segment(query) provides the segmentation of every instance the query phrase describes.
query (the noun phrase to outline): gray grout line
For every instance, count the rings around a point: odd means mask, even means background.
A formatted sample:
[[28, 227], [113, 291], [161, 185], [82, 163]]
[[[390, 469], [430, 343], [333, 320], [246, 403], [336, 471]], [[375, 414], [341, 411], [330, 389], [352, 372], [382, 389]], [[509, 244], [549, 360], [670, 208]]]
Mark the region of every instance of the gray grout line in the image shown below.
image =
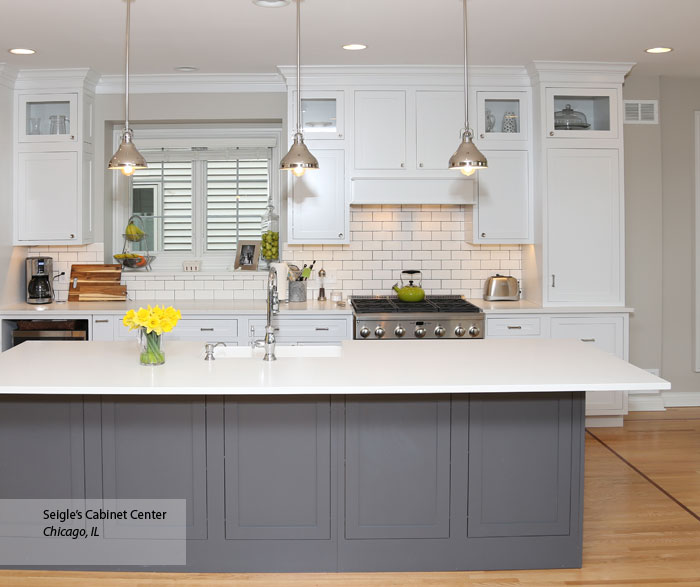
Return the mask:
[[622, 456], [588, 429], [585, 429], [587, 433], [607, 449], [648, 482], [655, 487], [697, 520], [700, 521], [700, 516], [686, 506], [661, 486]]

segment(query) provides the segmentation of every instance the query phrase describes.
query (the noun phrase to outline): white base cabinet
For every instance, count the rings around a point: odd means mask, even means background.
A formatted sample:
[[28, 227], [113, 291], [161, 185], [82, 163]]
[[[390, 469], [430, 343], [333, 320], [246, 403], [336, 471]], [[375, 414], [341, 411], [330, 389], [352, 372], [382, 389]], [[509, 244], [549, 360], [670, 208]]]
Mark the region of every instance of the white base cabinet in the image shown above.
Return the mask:
[[[573, 338], [589, 344], [593, 344], [605, 351], [615, 355], [621, 359], [628, 360], [628, 315], [620, 313], [580, 314], [531, 314], [486, 314], [486, 338]], [[590, 419], [587, 425], [613, 426], [622, 424], [622, 416], [628, 412], [627, 392], [618, 391], [594, 391], [586, 393], [586, 417], [602, 417]]]

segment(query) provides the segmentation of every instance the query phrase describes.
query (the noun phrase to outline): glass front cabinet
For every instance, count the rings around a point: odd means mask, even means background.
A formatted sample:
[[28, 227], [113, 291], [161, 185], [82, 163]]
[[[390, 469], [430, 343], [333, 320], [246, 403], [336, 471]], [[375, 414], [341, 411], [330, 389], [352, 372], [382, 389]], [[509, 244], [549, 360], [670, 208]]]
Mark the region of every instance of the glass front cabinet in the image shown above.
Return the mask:
[[527, 141], [529, 132], [529, 109], [527, 92], [513, 92], [497, 91], [493, 92], [477, 91], [477, 110], [478, 114], [476, 140], [485, 141]]
[[[309, 93], [302, 91], [301, 109], [302, 129], [305, 139], [328, 139], [343, 140], [345, 135], [344, 126], [344, 93], [340, 91], [322, 91]], [[293, 99], [290, 104], [291, 110], [289, 120], [294, 122], [289, 128], [290, 138], [294, 134], [296, 126], [296, 91], [294, 91]]]
[[550, 138], [583, 138], [614, 139], [618, 138], [618, 115], [619, 97], [617, 89], [561, 88], [546, 88], [546, 135]]
[[75, 142], [77, 138], [78, 118], [78, 94], [54, 94], [20, 95], [18, 105], [18, 142]]

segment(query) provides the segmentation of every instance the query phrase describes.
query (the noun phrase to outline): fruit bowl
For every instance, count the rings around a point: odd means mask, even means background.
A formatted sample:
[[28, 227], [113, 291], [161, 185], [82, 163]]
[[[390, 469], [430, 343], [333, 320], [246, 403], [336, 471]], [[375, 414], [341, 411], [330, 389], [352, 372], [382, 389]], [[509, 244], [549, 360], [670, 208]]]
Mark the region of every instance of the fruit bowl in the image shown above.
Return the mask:
[[118, 255], [114, 255], [114, 258], [121, 264], [123, 268], [138, 269], [143, 269], [150, 270], [150, 264], [156, 257], [152, 255], [141, 255], [131, 254], [131, 256], [125, 257]]

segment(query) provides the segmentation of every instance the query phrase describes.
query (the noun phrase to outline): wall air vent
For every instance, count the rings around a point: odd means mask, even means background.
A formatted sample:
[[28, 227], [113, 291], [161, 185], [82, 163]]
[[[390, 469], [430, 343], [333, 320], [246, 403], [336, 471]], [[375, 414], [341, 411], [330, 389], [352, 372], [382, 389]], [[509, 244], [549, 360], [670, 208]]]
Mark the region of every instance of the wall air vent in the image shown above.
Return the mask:
[[658, 124], [658, 100], [624, 100], [624, 124]]

